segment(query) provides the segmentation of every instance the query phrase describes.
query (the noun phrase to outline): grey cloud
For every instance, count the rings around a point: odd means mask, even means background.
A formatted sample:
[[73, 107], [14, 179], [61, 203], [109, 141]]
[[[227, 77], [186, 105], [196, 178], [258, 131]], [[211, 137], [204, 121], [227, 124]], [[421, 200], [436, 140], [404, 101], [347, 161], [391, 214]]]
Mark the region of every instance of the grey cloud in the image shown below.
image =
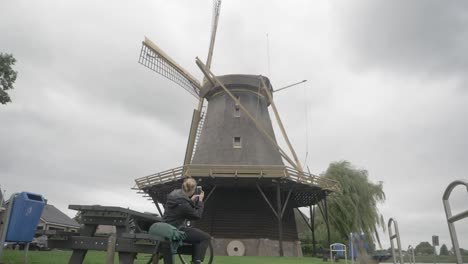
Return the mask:
[[[6, 21], [16, 21], [13, 17], [18, 16], [17, 12], [22, 11], [28, 14], [28, 18], [20, 23], [1, 23], [0, 30], [10, 32], [0, 40], [17, 55], [18, 65], [31, 68], [41, 69], [45, 66], [49, 69], [49, 73], [56, 73], [45, 77], [54, 80], [59, 79], [66, 83], [72, 84], [71, 89], [82, 93], [98, 104], [119, 105], [137, 113], [158, 119], [175, 129], [178, 133], [183, 134], [187, 133], [190, 122], [192, 110], [196, 105], [196, 100], [177, 86], [138, 64], [139, 49], [143, 34], [135, 34], [139, 21], [131, 21], [119, 20], [119, 16], [112, 17], [105, 19], [104, 23], [94, 24], [94, 20], [104, 11], [104, 5], [84, 15], [84, 20], [77, 21], [72, 18], [75, 11], [84, 9], [89, 3], [85, 2], [81, 4], [74, 3], [75, 8], [69, 7], [62, 13], [51, 12], [50, 16], [44, 16], [32, 7], [24, 7], [20, 10], [13, 8], [2, 17]], [[120, 3], [114, 11], [126, 13], [118, 8], [124, 4]], [[47, 10], [44, 6], [39, 5], [35, 8]], [[128, 36], [124, 36], [123, 32], [133, 32]], [[53, 87], [57, 89], [66, 89], [70, 87]], [[157, 115], [162, 112], [166, 115]], [[120, 35], [112, 32], [120, 32]], [[170, 90], [180, 90], [175, 92]]]
[[468, 44], [468, 32], [466, 28], [468, 21], [468, 3], [464, 1], [407, 1], [362, 1], [358, 3], [336, 3], [335, 7], [338, 31], [340, 35], [339, 39], [344, 47], [345, 58], [349, 59], [352, 65], [362, 69], [375, 68], [389, 68], [412, 76], [417, 73], [431, 75], [443, 75], [452, 76], [466, 72], [468, 64], [468, 56], [464, 49]]
[[[463, 78], [466, 58], [463, 48], [466, 43], [463, 15], [467, 11], [465, 2], [415, 2], [409, 1], [341, 3], [329, 8], [327, 2], [296, 2], [292, 3], [253, 1], [248, 4], [224, 1], [213, 65], [214, 74], [242, 73], [267, 74], [266, 32], [270, 35], [271, 78], [276, 88], [304, 79], [310, 80], [304, 85], [274, 96], [289, 135], [301, 159], [308, 153], [308, 163], [313, 173], [323, 172], [330, 162], [345, 159], [368, 170], [374, 182], [383, 181], [388, 200], [381, 208], [385, 216], [397, 218], [408, 244], [428, 240], [433, 232], [448, 237], [441, 204], [441, 193], [450, 180], [466, 177], [466, 121], [468, 99], [456, 90], [458, 83], [445, 77]], [[205, 58], [208, 47], [211, 3], [190, 1], [151, 1], [128, 4], [124, 1], [100, 2], [93, 1], [45, 2], [9, 1], [1, 8], [0, 33], [0, 50], [15, 53], [19, 74], [16, 89], [12, 91], [13, 104], [0, 108], [0, 150], [0, 183], [10, 190], [28, 189], [43, 193], [63, 210], [70, 203], [122, 205], [141, 210], [155, 210], [153, 206], [130, 190], [135, 178], [181, 165], [195, 99], [182, 89], [137, 63], [142, 38], [146, 34], [177, 61], [196, 76], [201, 77], [193, 57]], [[453, 202], [461, 208], [465, 196]], [[468, 231], [462, 223], [459, 232], [464, 235]], [[306, 121], [305, 108], [310, 112]], [[306, 122], [310, 126], [306, 137]]]

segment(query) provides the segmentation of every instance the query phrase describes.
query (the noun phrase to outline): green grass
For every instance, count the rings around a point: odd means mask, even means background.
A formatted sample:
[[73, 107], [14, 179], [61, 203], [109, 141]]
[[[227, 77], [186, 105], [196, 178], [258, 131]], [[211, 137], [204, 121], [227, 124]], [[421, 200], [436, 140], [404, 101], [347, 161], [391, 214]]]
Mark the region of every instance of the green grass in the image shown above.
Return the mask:
[[[456, 259], [455, 256], [436, 256], [435, 261], [437, 263], [456, 263]], [[428, 255], [426, 256], [415, 256], [416, 260], [416, 263], [433, 263], [434, 259], [434, 256]], [[463, 256], [463, 261], [464, 263], [468, 263], [468, 256]], [[410, 258], [406, 257], [404, 259], [405, 263], [410, 263], [409, 259]], [[390, 260], [384, 261], [388, 263], [393, 263], [393, 258], [388, 259]]]
[[[276, 257], [236, 257], [216, 256], [214, 262], [217, 264], [259, 264], [263, 263], [274, 264], [323, 264], [322, 260], [317, 258], [303, 257], [305, 258], [283, 257], [284, 258]], [[33, 264], [60, 264], [67, 263], [72, 251], [51, 250], [53, 251], [29, 251], [28, 263]], [[23, 263], [23, 251], [11, 250], [5, 250], [3, 261], [4, 264], [16, 264]], [[105, 263], [106, 256], [106, 252], [89, 251], [84, 262], [86, 264], [101, 264]], [[150, 256], [146, 254], [139, 254], [135, 264], [146, 264]], [[115, 259], [115, 263], [118, 263], [118, 258], [116, 255]], [[178, 258], [176, 263], [179, 263]]]
[[[320, 259], [308, 257], [301, 258], [289, 257], [236, 257], [216, 256], [214, 263], [219, 264], [264, 264], [262, 263], [275, 264], [327, 264]], [[67, 263], [71, 255], [71, 251], [54, 250], [50, 251], [29, 251], [28, 264], [60, 264]], [[13, 250], [4, 250], [3, 264], [16, 264], [23, 263], [23, 251]], [[105, 263], [106, 256], [106, 252], [89, 251], [84, 262], [86, 264], [100, 264]], [[455, 263], [455, 256], [437, 256], [436, 261], [438, 263]], [[416, 262], [421, 263], [433, 263], [433, 256], [416, 256]], [[135, 264], [146, 264], [149, 259], [149, 255], [145, 254], [139, 254]], [[464, 255], [464, 262], [468, 262], [468, 257]], [[115, 258], [115, 263], [119, 263], [117, 254]], [[337, 263], [345, 264], [343, 260]], [[176, 257], [177, 263], [180, 263]], [[391, 258], [388, 262], [392, 262]]]

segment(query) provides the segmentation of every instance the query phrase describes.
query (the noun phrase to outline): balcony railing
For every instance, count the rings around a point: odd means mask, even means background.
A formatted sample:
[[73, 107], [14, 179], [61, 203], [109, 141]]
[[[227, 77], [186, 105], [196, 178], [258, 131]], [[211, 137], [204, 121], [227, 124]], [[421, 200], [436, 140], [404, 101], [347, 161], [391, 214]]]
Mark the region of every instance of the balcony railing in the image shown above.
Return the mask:
[[332, 192], [340, 191], [339, 183], [335, 181], [327, 179], [305, 172], [300, 172], [293, 168], [284, 166], [269, 165], [265, 166], [257, 165], [208, 165], [192, 164], [175, 168], [146, 176], [135, 180], [136, 184], [136, 188], [142, 190], [151, 187], [175, 181], [187, 177], [201, 177], [222, 178], [226, 177], [231, 178], [272, 178], [287, 179], [299, 183], [311, 186], [319, 187]]

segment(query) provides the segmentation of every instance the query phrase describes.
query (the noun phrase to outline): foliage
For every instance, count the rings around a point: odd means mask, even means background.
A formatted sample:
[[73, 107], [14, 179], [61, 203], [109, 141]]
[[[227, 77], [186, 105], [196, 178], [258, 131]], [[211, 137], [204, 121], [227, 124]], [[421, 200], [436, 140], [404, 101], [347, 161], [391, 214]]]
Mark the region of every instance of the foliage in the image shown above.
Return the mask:
[[308, 256], [313, 255], [313, 245], [311, 244], [306, 244], [301, 242], [301, 246], [302, 252], [304, 256]]
[[78, 211], [74, 217], [73, 218], [77, 223], [82, 224], [83, 224], [83, 221], [81, 211]]
[[16, 60], [11, 54], [0, 53], [0, 103], [5, 104], [12, 101], [6, 91], [14, 88], [13, 84], [16, 80], [17, 76], [17, 72], [12, 69], [12, 66], [15, 64]]
[[434, 250], [432, 245], [428, 242], [421, 242], [416, 246], [414, 250], [415, 250], [415, 254], [420, 255], [429, 255], [434, 254]]
[[[459, 248], [461, 256], [462, 255], [468, 256], [468, 250], [462, 249], [464, 248]], [[452, 249], [453, 253], [454, 251], [453, 250], [453, 246]]]
[[[377, 204], [385, 201], [385, 194], [383, 190], [382, 182], [375, 184], [369, 181], [367, 171], [353, 167], [350, 162], [344, 161], [331, 163], [323, 177], [340, 182], [342, 193], [333, 194], [329, 196], [328, 205], [330, 224], [330, 228], [333, 232], [335, 237], [331, 242], [336, 242], [347, 243], [350, 232], [364, 232], [369, 245], [373, 249], [373, 241], [377, 241], [380, 245], [380, 241], [377, 231], [377, 227], [381, 226], [385, 230], [385, 223], [383, 217], [378, 211]], [[324, 223], [322, 218], [319, 222]]]
[[447, 247], [444, 243], [440, 248], [439, 256], [440, 255], [446, 256], [449, 255], [449, 252]]

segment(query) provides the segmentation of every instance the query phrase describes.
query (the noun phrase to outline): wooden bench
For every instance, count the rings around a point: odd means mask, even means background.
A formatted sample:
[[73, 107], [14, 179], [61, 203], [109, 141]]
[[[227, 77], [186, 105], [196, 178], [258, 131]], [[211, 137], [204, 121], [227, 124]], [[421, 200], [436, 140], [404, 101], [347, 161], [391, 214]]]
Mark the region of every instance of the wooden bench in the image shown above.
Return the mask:
[[[165, 264], [173, 264], [174, 258], [171, 248], [171, 243], [165, 238], [147, 234], [147, 232], [152, 224], [162, 220], [160, 217], [119, 207], [106, 206], [70, 205], [68, 208], [79, 211], [83, 225], [78, 233], [55, 230], [51, 231], [39, 231], [39, 235], [47, 235], [49, 248], [69, 249], [73, 251], [72, 255], [69, 260], [68, 264], [81, 264], [89, 250], [107, 251], [107, 262], [112, 263], [116, 251], [119, 257], [119, 263], [124, 264], [133, 264], [138, 253], [144, 253], [153, 255], [149, 263], [157, 263], [162, 255]], [[95, 233], [99, 225], [108, 225], [115, 226], [116, 231], [115, 235], [100, 235]], [[182, 255], [191, 254], [192, 248], [192, 244], [184, 244], [178, 249], [179, 257], [184, 264], [189, 262], [183, 259]], [[209, 246], [208, 258], [204, 260], [207, 263], [213, 263], [213, 248], [211, 242]]]
[[[119, 257], [119, 263], [124, 264], [133, 264], [138, 253], [145, 253], [155, 255], [153, 263], [158, 263], [159, 258], [159, 254], [164, 255], [165, 263], [172, 264], [172, 255], [170, 249], [170, 243], [164, 238], [150, 235], [145, 233], [153, 223], [161, 221], [160, 217], [119, 207], [103, 206], [94, 205], [90, 206], [86, 205], [70, 205], [68, 209], [79, 210], [83, 225], [78, 233], [61, 231], [43, 231], [44, 235], [48, 236], [48, 248], [71, 249], [73, 252], [69, 260], [68, 264], [81, 264], [89, 250], [108, 251], [108, 262], [113, 263], [114, 252], [117, 252]], [[99, 225], [108, 225], [115, 226], [116, 230], [115, 235], [107, 236], [100, 236], [96, 234], [96, 230]]]

